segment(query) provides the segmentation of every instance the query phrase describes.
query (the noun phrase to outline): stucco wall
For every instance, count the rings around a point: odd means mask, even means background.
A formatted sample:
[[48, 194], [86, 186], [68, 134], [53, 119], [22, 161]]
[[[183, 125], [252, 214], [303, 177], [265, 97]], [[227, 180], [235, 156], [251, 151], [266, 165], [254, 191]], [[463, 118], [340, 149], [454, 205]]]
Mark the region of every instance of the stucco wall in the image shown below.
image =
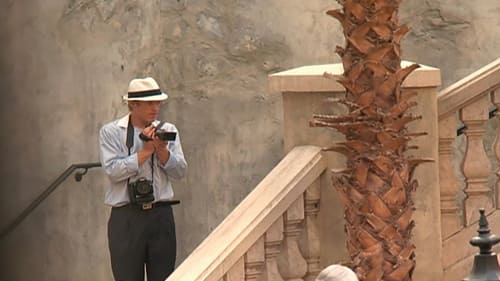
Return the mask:
[[[323, 14], [328, 8], [336, 6], [336, 1], [189, 0], [81, 0], [19, 1], [7, 0], [0, 3], [0, 75], [2, 131], [1, 144], [2, 151], [0, 225], [4, 227], [71, 163], [98, 161], [97, 132], [101, 125], [127, 112], [119, 97], [125, 93], [128, 81], [135, 76], [152, 75], [171, 96], [160, 116], [178, 126], [189, 166], [188, 178], [175, 183], [176, 196], [183, 202], [175, 209], [180, 262], [272, 168], [283, 157], [282, 107], [281, 96], [267, 91], [267, 74], [300, 65], [330, 63], [340, 61], [333, 51], [337, 44], [344, 45], [338, 22]], [[106, 240], [106, 224], [109, 211], [102, 203], [106, 180], [100, 169], [90, 170], [80, 184], [69, 178], [33, 213], [0, 244], [2, 267], [0, 280], [111, 280]], [[500, 2], [495, 0], [477, 2], [444, 0], [432, 1], [411, 0], [402, 2], [401, 20], [414, 28], [404, 41], [405, 59], [441, 68], [445, 86], [498, 57], [500, 41]]]

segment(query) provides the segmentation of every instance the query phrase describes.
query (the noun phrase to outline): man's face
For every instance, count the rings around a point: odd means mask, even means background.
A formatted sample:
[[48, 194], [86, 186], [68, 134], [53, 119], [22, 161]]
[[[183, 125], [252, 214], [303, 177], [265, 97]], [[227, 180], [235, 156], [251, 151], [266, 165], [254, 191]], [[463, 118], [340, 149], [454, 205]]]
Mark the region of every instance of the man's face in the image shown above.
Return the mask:
[[160, 106], [162, 103], [162, 101], [132, 101], [131, 103], [130, 101], [131, 107], [131, 114], [133, 114], [137, 119], [139, 121], [145, 124], [148, 124], [152, 122], [157, 119], [160, 110]]

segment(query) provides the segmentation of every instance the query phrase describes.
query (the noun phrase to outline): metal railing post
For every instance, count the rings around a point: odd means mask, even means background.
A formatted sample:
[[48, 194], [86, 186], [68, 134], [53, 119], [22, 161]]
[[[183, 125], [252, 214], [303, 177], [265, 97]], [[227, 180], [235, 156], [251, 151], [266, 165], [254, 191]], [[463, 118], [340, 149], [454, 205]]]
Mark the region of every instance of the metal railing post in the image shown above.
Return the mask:
[[489, 225], [485, 213], [485, 209], [480, 209], [479, 229], [477, 231], [479, 235], [470, 240], [470, 244], [480, 249], [480, 253], [475, 256], [472, 270], [470, 275], [463, 281], [500, 281], [500, 269], [497, 258], [497, 254], [492, 251], [492, 247], [496, 244], [500, 242], [500, 237], [490, 233]]

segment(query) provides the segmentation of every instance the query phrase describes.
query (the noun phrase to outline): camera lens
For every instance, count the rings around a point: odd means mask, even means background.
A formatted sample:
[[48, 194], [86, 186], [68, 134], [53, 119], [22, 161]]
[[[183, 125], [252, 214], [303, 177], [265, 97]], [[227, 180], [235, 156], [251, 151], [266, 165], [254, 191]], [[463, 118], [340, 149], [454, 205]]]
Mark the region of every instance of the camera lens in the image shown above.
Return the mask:
[[150, 183], [145, 181], [143, 182], [138, 182], [137, 185], [136, 189], [139, 194], [147, 194], [152, 192], [152, 187]]

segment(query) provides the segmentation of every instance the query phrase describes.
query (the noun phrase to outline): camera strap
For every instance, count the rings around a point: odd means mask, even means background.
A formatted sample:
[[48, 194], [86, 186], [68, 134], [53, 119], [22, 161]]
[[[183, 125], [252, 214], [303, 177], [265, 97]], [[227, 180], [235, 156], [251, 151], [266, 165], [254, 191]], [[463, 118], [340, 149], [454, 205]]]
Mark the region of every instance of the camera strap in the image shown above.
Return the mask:
[[133, 146], [134, 140], [134, 129], [131, 121], [131, 117], [129, 114], [129, 119], [127, 128], [127, 132], [126, 145], [128, 149], [128, 155], [130, 155], [130, 151], [132, 146]]
[[165, 121], [159, 121], [161, 122], [157, 124], [156, 129], [157, 130], [161, 129], [161, 128], [165, 123]]
[[[134, 128], [132, 124], [131, 117], [130, 113], [129, 115], [129, 119], [127, 129], [126, 145], [128, 150], [128, 154], [130, 157], [131, 151], [132, 146], [133, 148], [134, 140]], [[154, 158], [152, 154], [151, 159], [151, 181], [153, 184], [154, 180], [154, 169], [153, 171], [154, 165]], [[129, 184], [130, 180], [130, 178], [127, 179], [127, 184]]]
[[[128, 151], [128, 155], [130, 156], [131, 147], [133, 146], [134, 138], [134, 130], [131, 119], [131, 115], [129, 113], [129, 118], [128, 122], [127, 131], [126, 144]], [[127, 178], [127, 186], [128, 186], [130, 182], [130, 178]]]

